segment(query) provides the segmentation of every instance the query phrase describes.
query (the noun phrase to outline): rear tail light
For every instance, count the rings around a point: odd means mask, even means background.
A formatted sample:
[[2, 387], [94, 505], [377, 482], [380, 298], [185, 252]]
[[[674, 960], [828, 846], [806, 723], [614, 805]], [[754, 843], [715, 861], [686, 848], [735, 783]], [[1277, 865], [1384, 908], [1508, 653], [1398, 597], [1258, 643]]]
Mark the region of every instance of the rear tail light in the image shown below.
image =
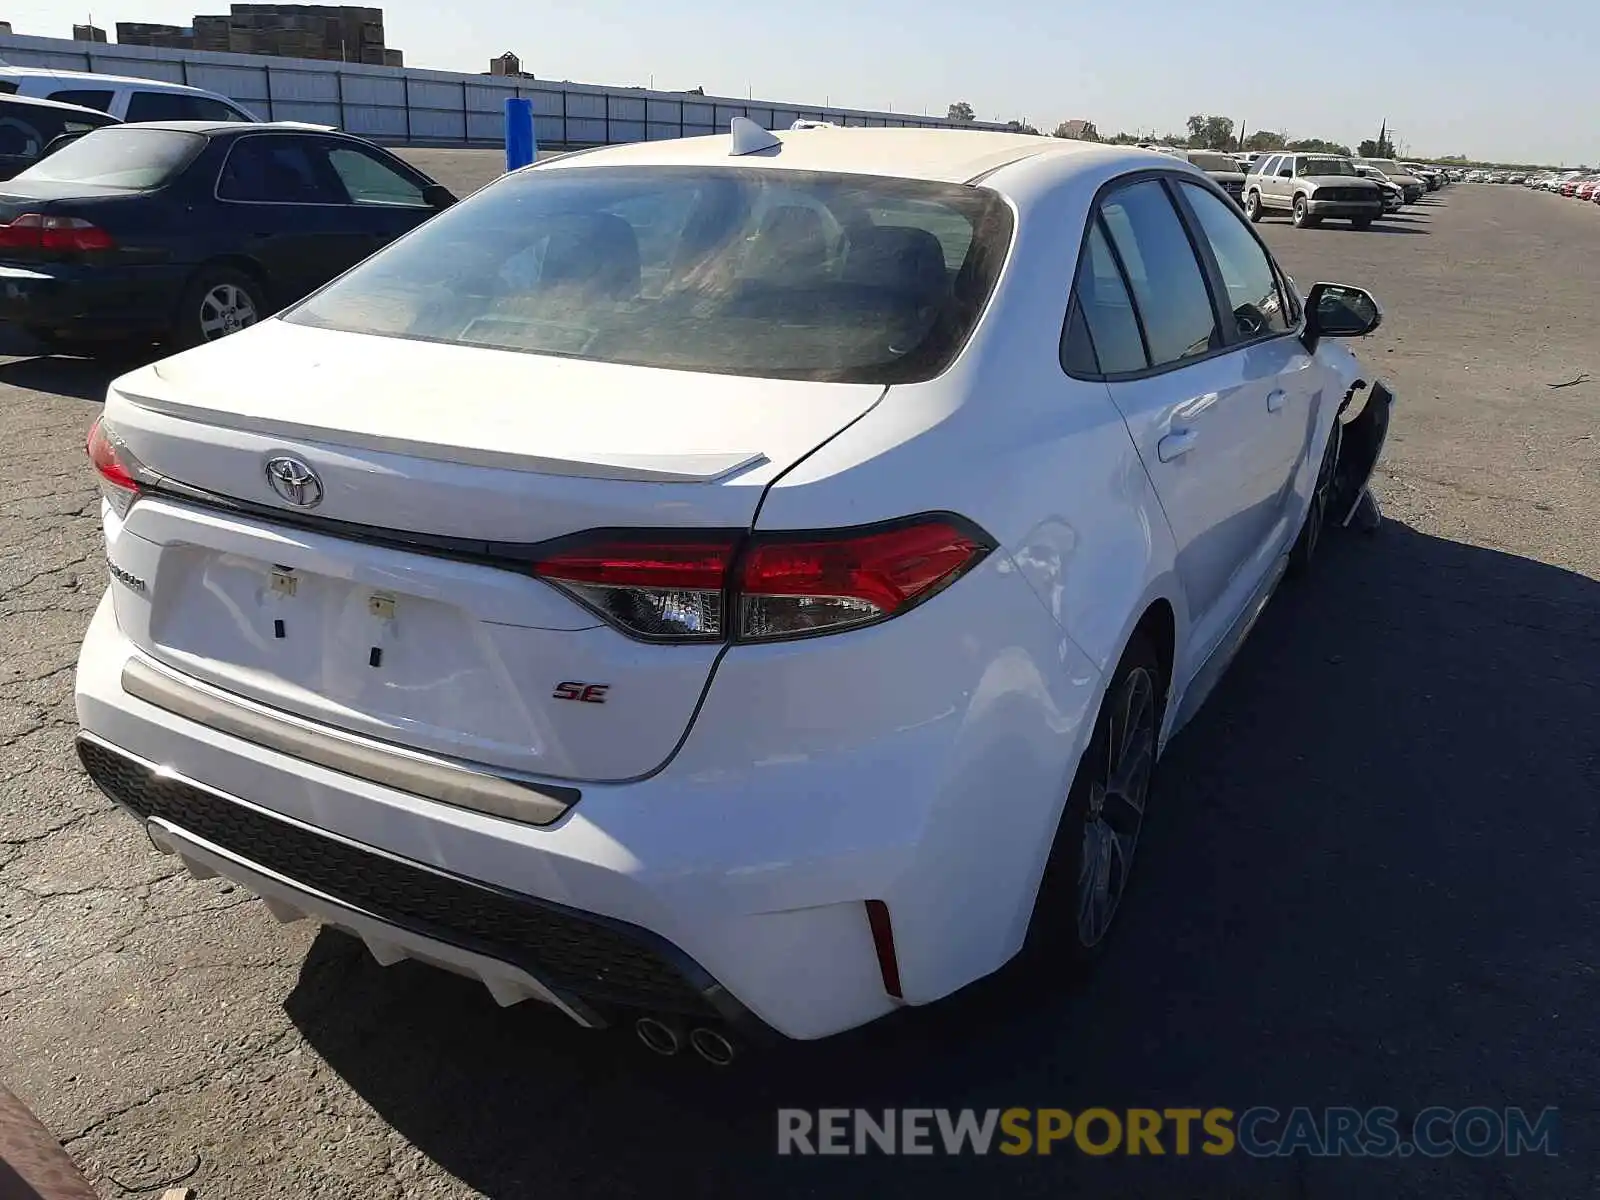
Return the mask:
[[53, 252], [88, 252], [109, 250], [115, 247], [114, 239], [103, 229], [82, 218], [31, 213], [25, 213], [15, 218], [10, 224], [0, 225], [0, 249], [23, 249]]
[[533, 573], [559, 587], [630, 636], [650, 641], [772, 641], [830, 632], [889, 619], [921, 603], [965, 574], [995, 547], [987, 535], [964, 519], [944, 513], [874, 526], [814, 533], [754, 534], [715, 532], [678, 539], [651, 532], [593, 534], [575, 539], [534, 563]]
[[571, 546], [536, 562], [534, 571], [628, 633], [647, 640], [692, 641], [720, 641], [726, 637], [724, 596], [730, 565], [737, 547], [736, 535], [713, 533], [682, 541], [665, 540], [659, 535], [625, 533], [577, 539]]
[[104, 424], [103, 417], [97, 417], [91, 427], [87, 439], [87, 454], [100, 479], [102, 494], [120, 516], [125, 516], [140, 492], [140, 476], [144, 473], [142, 467], [122, 443], [113, 430]]

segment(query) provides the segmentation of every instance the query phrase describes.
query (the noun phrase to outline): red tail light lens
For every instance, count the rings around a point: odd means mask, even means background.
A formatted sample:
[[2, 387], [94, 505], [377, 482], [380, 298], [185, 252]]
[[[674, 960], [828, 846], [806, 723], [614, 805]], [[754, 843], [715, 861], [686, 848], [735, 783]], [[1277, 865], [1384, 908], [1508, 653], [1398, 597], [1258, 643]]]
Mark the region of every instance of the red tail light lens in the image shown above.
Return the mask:
[[24, 249], [51, 252], [89, 252], [113, 249], [116, 242], [106, 231], [86, 220], [73, 217], [29, 213], [19, 215], [10, 224], [0, 225], [0, 249]]
[[102, 493], [120, 515], [125, 515], [139, 493], [138, 466], [137, 462], [110, 430], [104, 425], [103, 418], [97, 416], [89, 431], [86, 448], [89, 459], [100, 477]]
[[879, 620], [899, 613], [947, 586], [986, 555], [993, 544], [963, 521], [935, 516], [874, 531], [857, 531], [755, 540], [743, 560], [739, 584], [741, 641], [785, 638]]
[[664, 540], [660, 533], [599, 534], [576, 540], [535, 563], [533, 573], [557, 586], [633, 637], [654, 641], [779, 640], [841, 630], [893, 617], [934, 595], [981, 561], [994, 547], [985, 533], [957, 516], [932, 515], [880, 526], [815, 533], [747, 536], [734, 532], [701, 534], [682, 540]]
[[535, 563], [534, 574], [551, 582], [631, 635], [648, 640], [719, 641], [726, 637], [725, 602], [726, 583], [739, 535], [710, 533], [685, 541], [663, 540], [660, 534], [597, 535], [593, 540], [584, 539]]

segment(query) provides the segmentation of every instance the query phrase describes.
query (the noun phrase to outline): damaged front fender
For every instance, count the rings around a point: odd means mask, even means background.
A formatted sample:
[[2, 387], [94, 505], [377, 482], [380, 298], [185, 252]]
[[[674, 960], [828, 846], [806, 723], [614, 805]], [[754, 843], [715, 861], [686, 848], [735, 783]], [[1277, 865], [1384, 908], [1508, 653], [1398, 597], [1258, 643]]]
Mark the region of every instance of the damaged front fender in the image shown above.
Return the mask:
[[1370, 532], [1381, 524], [1381, 512], [1370, 490], [1370, 481], [1385, 444], [1395, 397], [1391, 386], [1381, 379], [1369, 383], [1358, 378], [1347, 391], [1337, 418], [1341, 427], [1340, 446], [1329, 503], [1329, 518], [1341, 527], [1354, 526]]

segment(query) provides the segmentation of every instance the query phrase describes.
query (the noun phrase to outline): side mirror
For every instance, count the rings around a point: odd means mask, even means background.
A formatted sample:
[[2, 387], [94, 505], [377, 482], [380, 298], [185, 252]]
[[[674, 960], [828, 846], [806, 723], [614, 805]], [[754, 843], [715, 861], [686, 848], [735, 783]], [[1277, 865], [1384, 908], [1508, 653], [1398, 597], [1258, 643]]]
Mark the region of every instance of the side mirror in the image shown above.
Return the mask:
[[1382, 309], [1370, 293], [1354, 286], [1334, 283], [1316, 283], [1306, 298], [1306, 323], [1304, 337], [1307, 348], [1314, 350], [1321, 337], [1360, 337], [1371, 333], [1380, 326], [1383, 318]]
[[423, 200], [432, 208], [436, 210], [444, 210], [458, 201], [455, 195], [445, 186], [437, 183], [433, 183], [424, 187], [422, 193]]
[[1282, 178], [1293, 178], [1294, 172], [1292, 167], [1282, 167], [1278, 172], [1278, 176]]

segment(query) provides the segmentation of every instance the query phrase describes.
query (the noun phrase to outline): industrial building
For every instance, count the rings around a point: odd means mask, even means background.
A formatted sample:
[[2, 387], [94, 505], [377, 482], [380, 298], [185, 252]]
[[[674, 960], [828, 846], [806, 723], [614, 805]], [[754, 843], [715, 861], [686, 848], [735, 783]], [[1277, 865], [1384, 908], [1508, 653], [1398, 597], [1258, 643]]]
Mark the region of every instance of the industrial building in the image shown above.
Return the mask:
[[195, 15], [191, 27], [122, 21], [116, 24], [118, 44], [359, 63], [381, 66], [404, 66], [402, 52], [385, 46], [382, 9], [348, 6], [237, 3], [224, 15]]

